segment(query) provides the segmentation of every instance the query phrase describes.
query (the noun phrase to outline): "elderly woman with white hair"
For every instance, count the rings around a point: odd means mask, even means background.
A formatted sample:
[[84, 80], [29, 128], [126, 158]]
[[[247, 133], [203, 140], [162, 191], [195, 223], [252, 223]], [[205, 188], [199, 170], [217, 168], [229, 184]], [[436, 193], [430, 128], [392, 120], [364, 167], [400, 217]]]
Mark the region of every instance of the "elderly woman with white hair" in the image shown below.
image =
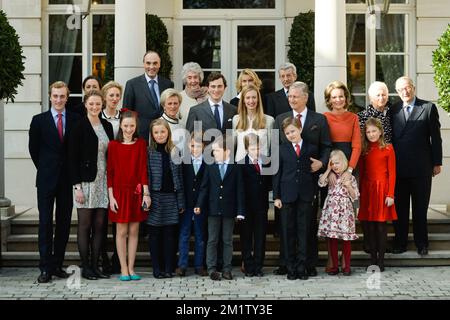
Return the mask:
[[180, 121], [185, 127], [189, 111], [192, 106], [199, 104], [207, 99], [207, 88], [201, 86], [204, 78], [204, 74], [202, 68], [198, 63], [194, 62], [188, 62], [183, 65], [181, 73], [183, 84], [185, 86], [183, 91], [180, 92], [182, 98], [182, 102], [180, 107], [179, 116]]
[[392, 136], [391, 113], [388, 92], [389, 94], [387, 85], [384, 82], [376, 81], [369, 86], [368, 92], [370, 103], [366, 108], [366, 109], [358, 113], [359, 120], [361, 132], [366, 132], [364, 127], [366, 122], [369, 118], [375, 118], [381, 121], [384, 132], [385, 139], [386, 143], [391, 143]]

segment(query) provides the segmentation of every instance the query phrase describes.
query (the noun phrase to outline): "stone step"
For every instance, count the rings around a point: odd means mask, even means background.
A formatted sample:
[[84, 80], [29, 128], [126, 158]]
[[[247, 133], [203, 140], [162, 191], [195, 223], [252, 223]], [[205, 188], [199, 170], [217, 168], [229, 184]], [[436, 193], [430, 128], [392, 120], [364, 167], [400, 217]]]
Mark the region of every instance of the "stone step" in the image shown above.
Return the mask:
[[[11, 229], [9, 233], [13, 235], [32, 234], [38, 234], [39, 221], [35, 219], [17, 219], [11, 221], [10, 224]], [[450, 233], [450, 219], [429, 219], [428, 222], [428, 233]], [[77, 234], [77, 220], [72, 220], [70, 234]], [[268, 234], [273, 234], [274, 224], [274, 220], [269, 220], [268, 223], [267, 230]], [[362, 229], [358, 220], [356, 223], [356, 233], [362, 233]], [[392, 223], [388, 223], [388, 233], [393, 233], [394, 229]], [[235, 227], [234, 233], [239, 233], [240, 227], [238, 223]], [[413, 231], [412, 222], [410, 222], [409, 227], [409, 232], [412, 233]], [[109, 228], [109, 232], [111, 235], [111, 225]]]
[[[417, 254], [417, 252], [411, 250], [401, 254], [385, 254], [385, 266], [405, 266], [409, 267], [418, 266], [450, 266], [450, 250], [430, 250], [428, 255], [423, 257]], [[5, 267], [33, 267], [38, 268], [39, 260], [39, 252], [2, 252], [2, 265]], [[369, 265], [370, 260], [368, 255], [362, 251], [352, 251], [352, 266], [365, 266]], [[145, 252], [137, 252], [136, 266], [145, 267], [151, 268], [151, 262], [149, 253]], [[75, 265], [80, 265], [80, 261], [78, 252], [67, 252], [65, 258], [64, 266]], [[276, 266], [278, 261], [278, 251], [266, 251], [265, 266]], [[241, 254], [237, 251], [233, 251], [233, 265], [236, 267], [235, 272], [237, 272], [241, 262]], [[319, 267], [323, 267], [327, 259], [327, 251], [319, 251]], [[190, 258], [192, 261], [192, 252]], [[193, 264], [191, 260], [190, 265]]]
[[[7, 240], [7, 252], [23, 251], [38, 252], [38, 235], [26, 234], [20, 235], [10, 235]], [[450, 234], [444, 233], [431, 233], [429, 236], [429, 250], [450, 250]], [[279, 248], [279, 238], [276, 238], [269, 234], [266, 238], [266, 251], [277, 251]], [[70, 234], [66, 250], [68, 252], [78, 252], [77, 240], [77, 236], [73, 234]], [[352, 250], [363, 250], [363, 241], [362, 234], [358, 234], [360, 238], [352, 242]], [[138, 246], [138, 251], [147, 252], [149, 247], [147, 239], [141, 237]], [[233, 247], [235, 251], [241, 251], [240, 236], [236, 234], [233, 237]], [[415, 246], [412, 233], [408, 238], [408, 250], [415, 250]], [[108, 235], [108, 251], [112, 253], [114, 246], [112, 235]], [[327, 250], [326, 240], [321, 239], [319, 242], [319, 250]], [[388, 245], [393, 240], [394, 234], [388, 234]], [[191, 236], [190, 246], [190, 250], [193, 250], [194, 246], [193, 238]]]

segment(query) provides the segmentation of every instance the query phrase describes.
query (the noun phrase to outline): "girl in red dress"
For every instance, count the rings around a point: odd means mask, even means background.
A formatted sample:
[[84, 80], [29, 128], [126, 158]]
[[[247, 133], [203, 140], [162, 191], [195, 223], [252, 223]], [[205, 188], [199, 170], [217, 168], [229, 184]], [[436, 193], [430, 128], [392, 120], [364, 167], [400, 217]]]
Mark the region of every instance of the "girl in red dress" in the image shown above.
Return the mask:
[[380, 120], [373, 118], [369, 118], [365, 124], [365, 136], [363, 142], [363, 151], [359, 162], [360, 168], [360, 206], [358, 217], [359, 221], [367, 221], [370, 246], [371, 265], [378, 265], [381, 272], [384, 271], [384, 255], [386, 250], [387, 236], [387, 228], [386, 221], [391, 221], [397, 219], [394, 203], [394, 194], [396, 175], [395, 153], [391, 144], [386, 144], [384, 138], [384, 132]]
[[[121, 275], [119, 278], [121, 281], [140, 280], [140, 276], [134, 273], [134, 265], [138, 243], [139, 223], [146, 219], [151, 202], [148, 186], [146, 141], [142, 138], [138, 138], [137, 121], [137, 113], [126, 109], [121, 112], [120, 126], [117, 139], [110, 142], [108, 147], [107, 180], [110, 206], [109, 211], [109, 219], [117, 224], [116, 245], [121, 267]], [[128, 262], [127, 259], [127, 237], [128, 239]]]

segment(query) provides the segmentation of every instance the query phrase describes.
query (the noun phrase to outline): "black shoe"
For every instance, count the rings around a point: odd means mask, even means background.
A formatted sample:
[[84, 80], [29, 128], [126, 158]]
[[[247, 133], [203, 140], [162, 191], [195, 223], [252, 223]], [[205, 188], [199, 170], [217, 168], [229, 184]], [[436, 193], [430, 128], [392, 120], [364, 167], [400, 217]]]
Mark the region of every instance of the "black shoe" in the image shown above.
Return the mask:
[[257, 277], [263, 277], [264, 275], [265, 274], [261, 271], [257, 271], [254, 275]]
[[276, 275], [285, 275], [289, 272], [288, 271], [286, 266], [280, 266], [280, 267], [274, 270], [273, 273]]
[[45, 271], [42, 271], [40, 275], [37, 280], [38, 280], [38, 283], [46, 283], [50, 282], [52, 277], [51, 274]]
[[214, 271], [210, 273], [210, 279], [214, 281], [219, 281], [221, 280], [221, 276], [219, 272], [215, 271]]
[[333, 271], [328, 271], [327, 274], [333, 276], [338, 275], [339, 271], [337, 270]]
[[164, 275], [165, 278], [172, 278], [173, 276], [174, 275], [170, 272], [166, 272]]
[[351, 274], [351, 270], [347, 270], [349, 271], [343, 271], [343, 275], [346, 276], [350, 276]]
[[185, 277], [186, 275], [186, 268], [177, 268], [176, 271], [176, 275], [180, 277]]
[[166, 278], [164, 273], [155, 273], [153, 274], [155, 279], [164, 279]]
[[290, 280], [296, 280], [297, 278], [297, 274], [294, 272], [289, 272], [287, 275], [287, 279]]
[[299, 272], [297, 274], [297, 278], [301, 280], [308, 280], [308, 273], [305, 269], [305, 271]]
[[110, 276], [104, 273], [97, 268], [92, 270], [94, 271], [93, 272], [96, 277], [102, 279], [109, 279], [110, 277]]
[[417, 253], [418, 251], [418, 254], [422, 256], [427, 255], [428, 255], [428, 248], [426, 247], [422, 247], [424, 248], [418, 248]]
[[315, 267], [310, 267], [312, 268], [307, 268], [307, 276], [312, 277], [318, 276], [316, 275], [318, 274], [317, 271]]
[[392, 249], [392, 253], [395, 254], [401, 254], [407, 251], [407, 249], [405, 248], [395, 247]]
[[62, 278], [64, 279], [69, 278], [70, 275], [65, 271], [61, 268], [56, 268], [52, 273], [52, 275], [58, 277], [58, 278]]
[[223, 272], [222, 274], [222, 278], [228, 280], [232, 280], [233, 278], [232, 274], [230, 273], [232, 272], [226, 271], [228, 272]]
[[98, 278], [94, 272], [89, 268], [83, 268], [81, 273], [82, 277], [88, 280], [98, 280]]

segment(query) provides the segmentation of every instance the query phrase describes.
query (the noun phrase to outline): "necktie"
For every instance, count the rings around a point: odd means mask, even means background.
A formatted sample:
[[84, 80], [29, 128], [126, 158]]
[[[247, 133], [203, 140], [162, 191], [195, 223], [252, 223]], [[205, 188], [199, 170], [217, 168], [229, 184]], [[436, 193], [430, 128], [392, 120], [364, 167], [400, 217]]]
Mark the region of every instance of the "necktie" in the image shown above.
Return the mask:
[[222, 164], [219, 164], [219, 172], [220, 170], [221, 179], [223, 180], [225, 174], [225, 170], [224, 163], [220, 163]]
[[288, 98], [288, 90], [286, 90], [285, 93], [286, 94], [286, 98]]
[[159, 106], [158, 99], [155, 92], [155, 88], [154, 86], [156, 82], [154, 79], [150, 80], [149, 83], [150, 95], [154, 105], [159, 109]]
[[214, 104], [214, 117], [216, 122], [217, 128], [217, 129], [221, 130], [222, 128], [220, 119], [219, 110], [218, 111], [219, 106], [218, 104]]
[[63, 126], [62, 117], [62, 113], [58, 113], [57, 128], [60, 140], [61, 140], [62, 143], [63, 141]]
[[296, 144], [295, 146], [295, 150], [298, 158], [300, 155], [300, 148], [299, 144]]
[[408, 120], [411, 113], [411, 107], [409, 104], [406, 108], [406, 112], [405, 114], [406, 120]]
[[198, 163], [193, 163], [193, 165], [195, 174], [196, 176], [199, 170], [200, 166]]
[[301, 120], [302, 115], [301, 114], [297, 114], [296, 119], [300, 125], [300, 127], [302, 127]]
[[261, 172], [261, 170], [257, 160], [255, 160], [257, 159], [253, 160], [253, 163], [257, 172], [260, 174]]

